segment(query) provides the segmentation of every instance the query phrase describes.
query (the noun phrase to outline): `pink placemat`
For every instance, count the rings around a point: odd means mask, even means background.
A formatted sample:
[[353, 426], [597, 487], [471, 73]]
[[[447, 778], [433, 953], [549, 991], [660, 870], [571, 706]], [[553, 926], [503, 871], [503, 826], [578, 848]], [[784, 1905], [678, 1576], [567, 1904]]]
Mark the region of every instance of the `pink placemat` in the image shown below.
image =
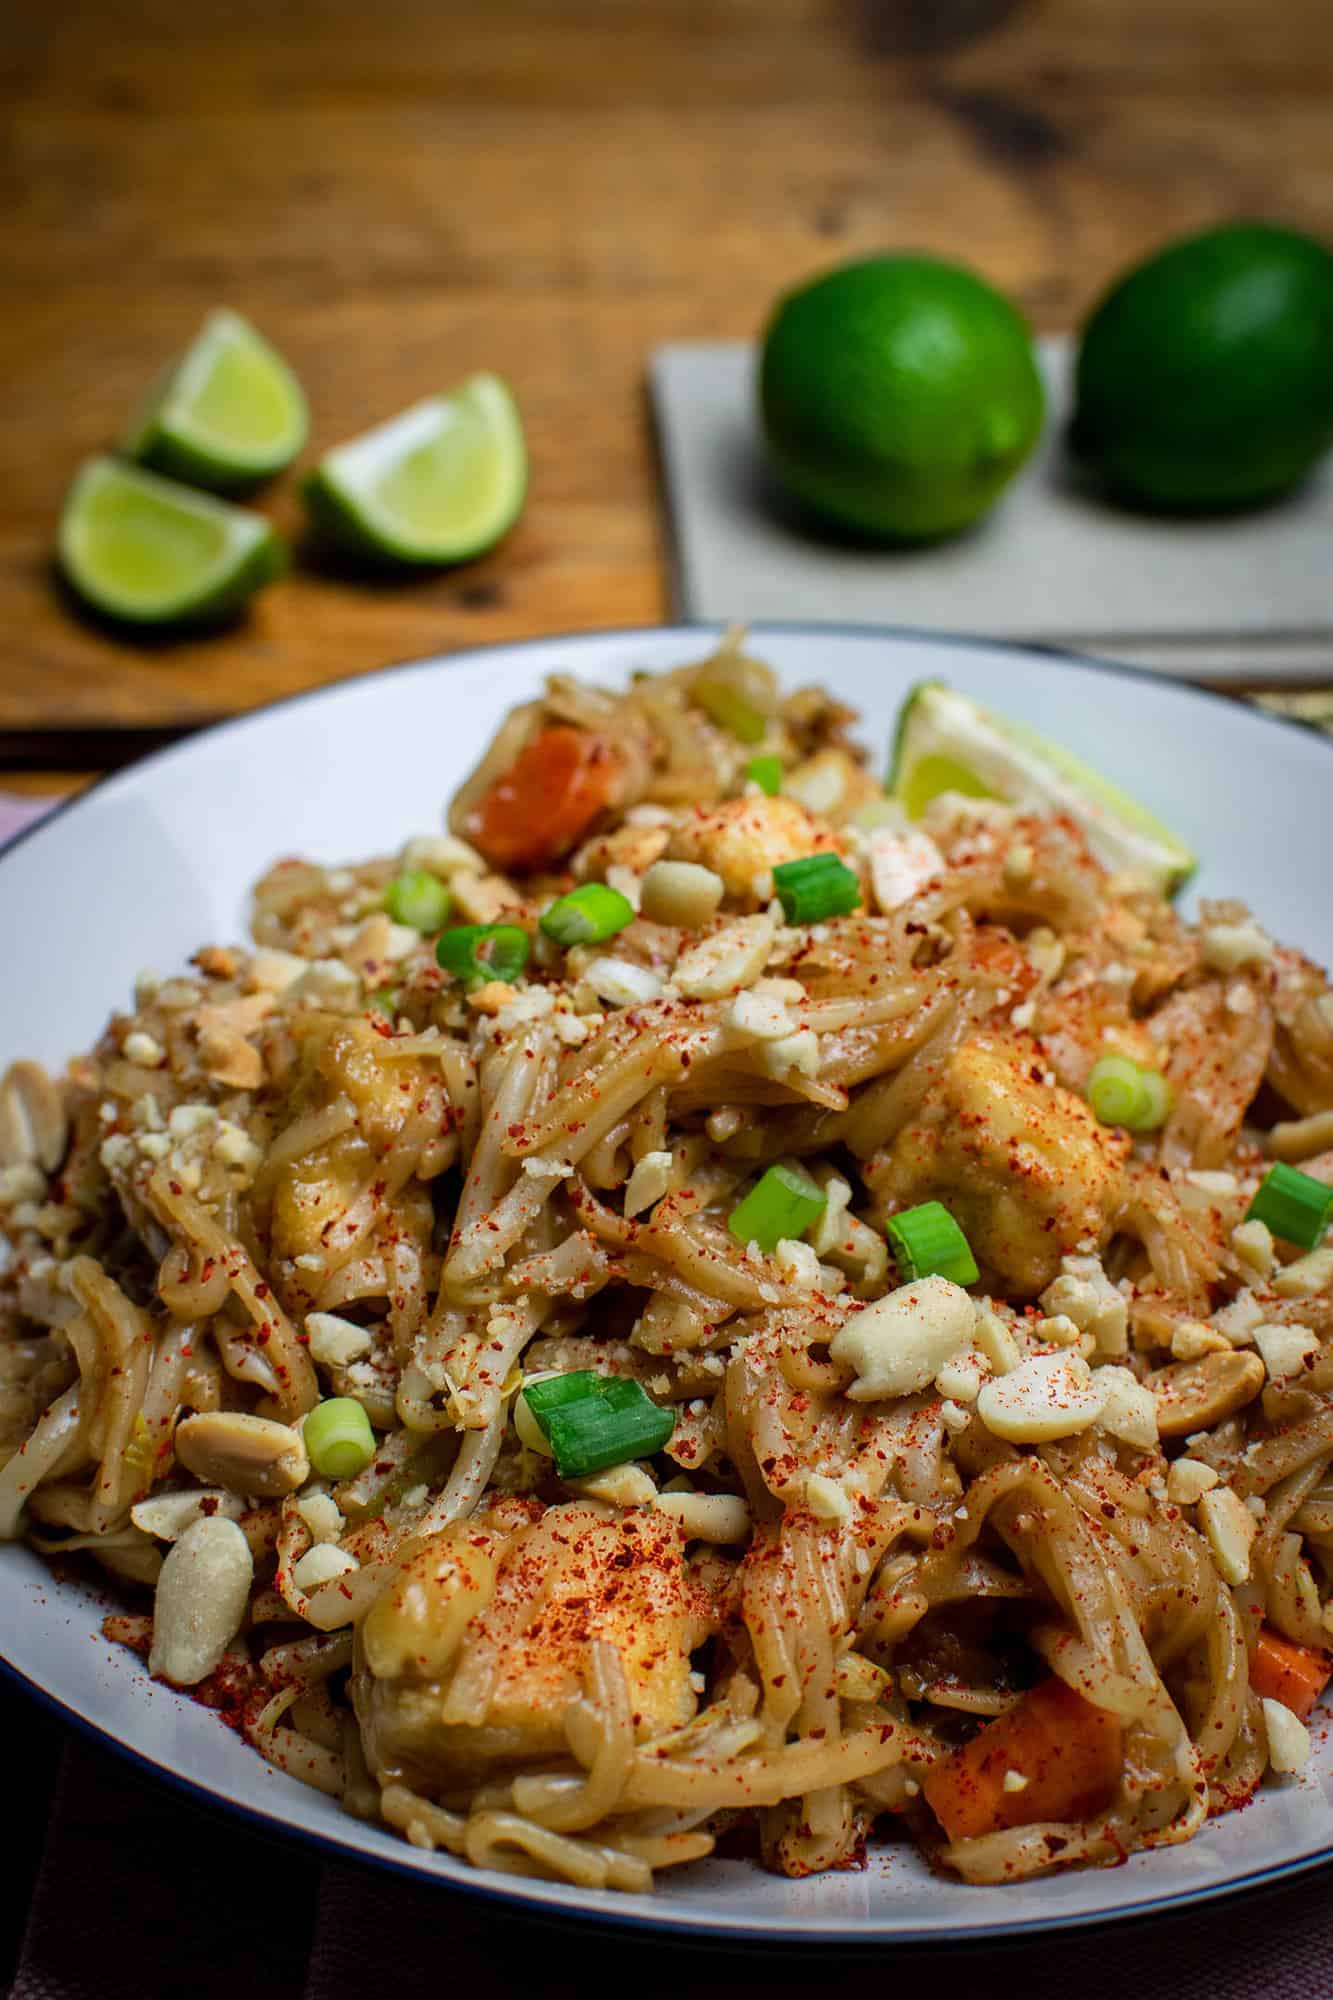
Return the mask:
[[0, 791], [0, 849], [26, 827], [52, 809], [56, 801], [44, 798], [30, 798]]

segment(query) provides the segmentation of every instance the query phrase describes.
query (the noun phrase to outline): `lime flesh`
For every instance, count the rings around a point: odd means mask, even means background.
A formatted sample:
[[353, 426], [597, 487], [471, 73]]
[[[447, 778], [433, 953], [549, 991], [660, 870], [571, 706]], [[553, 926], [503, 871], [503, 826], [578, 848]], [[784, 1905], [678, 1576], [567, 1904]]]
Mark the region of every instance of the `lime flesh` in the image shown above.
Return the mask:
[[65, 579], [84, 600], [108, 617], [132, 623], [159, 625], [212, 621], [235, 609], [283, 568], [282, 544], [265, 518], [110, 458], [94, 458], [81, 468], [66, 499], [59, 528], [59, 559]]
[[1157, 817], [1071, 753], [1025, 726], [999, 716], [941, 682], [924, 682], [910, 691], [899, 714], [888, 789], [912, 818], [919, 817], [932, 798], [949, 791], [999, 799], [1012, 804], [1068, 813], [1080, 826], [1094, 854], [1109, 868], [1139, 871], [1165, 894], [1175, 893], [1194, 871], [1197, 857]]
[[242, 488], [282, 470], [303, 447], [308, 429], [307, 404], [300, 386], [281, 354], [241, 316], [224, 308], [211, 314], [187, 351], [156, 385], [124, 448], [129, 456], [169, 476], [222, 492]]
[[467, 560], [491, 548], [516, 521], [526, 492], [527, 464], [521, 418], [509, 388], [495, 375], [477, 374], [449, 394], [430, 398], [328, 453], [304, 483], [305, 496], [317, 527], [330, 539], [363, 554], [407, 564], [440, 564]]

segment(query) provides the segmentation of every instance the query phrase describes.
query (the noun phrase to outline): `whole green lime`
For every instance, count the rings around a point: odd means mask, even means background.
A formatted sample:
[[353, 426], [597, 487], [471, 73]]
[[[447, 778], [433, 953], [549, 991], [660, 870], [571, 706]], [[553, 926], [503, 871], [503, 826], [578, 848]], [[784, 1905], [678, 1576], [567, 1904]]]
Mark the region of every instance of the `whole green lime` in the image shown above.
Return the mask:
[[877, 256], [841, 266], [780, 299], [763, 337], [759, 386], [762, 426], [774, 469], [789, 489], [817, 513], [848, 529], [881, 540], [917, 542], [965, 529], [989, 507], [1032, 451], [1041, 430], [1045, 400], [1028, 327], [1013, 305], [966, 268], [920, 254]]
[[1225, 509], [1261, 503], [1299, 484], [1333, 440], [1333, 257], [1324, 245], [1302, 233], [1255, 222], [1212, 229], [1175, 243], [1122, 278], [1096, 307], [1084, 330], [1078, 362], [1076, 412], [1070, 435], [1075, 450], [1100, 471], [1110, 490], [1132, 503], [1167, 509]]

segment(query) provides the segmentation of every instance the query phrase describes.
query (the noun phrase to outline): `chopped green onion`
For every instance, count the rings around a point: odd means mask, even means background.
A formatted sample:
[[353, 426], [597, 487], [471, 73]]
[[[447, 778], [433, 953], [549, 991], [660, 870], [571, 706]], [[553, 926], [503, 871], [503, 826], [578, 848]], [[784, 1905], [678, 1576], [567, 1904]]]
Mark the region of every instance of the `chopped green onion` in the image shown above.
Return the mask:
[[550, 1445], [561, 1478], [576, 1479], [659, 1451], [671, 1437], [675, 1422], [674, 1411], [658, 1407], [635, 1379], [600, 1375], [585, 1369], [528, 1383], [521, 1400]]
[[622, 893], [604, 884], [586, 883], [558, 899], [540, 917], [540, 926], [544, 933], [563, 947], [600, 943], [616, 934], [634, 920], [634, 907]]
[[312, 1468], [321, 1476], [336, 1479], [350, 1478], [362, 1471], [375, 1456], [376, 1444], [369, 1420], [361, 1404], [351, 1398], [339, 1397], [321, 1401], [306, 1418], [302, 1433]]
[[527, 933], [515, 924], [456, 926], [444, 932], [436, 943], [436, 958], [441, 967], [471, 987], [494, 980], [512, 982], [523, 970], [529, 957], [530, 943]]
[[745, 743], [756, 743], [762, 739], [767, 729], [767, 718], [732, 688], [717, 682], [707, 683], [696, 683], [694, 698], [716, 724]]
[[715, 653], [698, 668], [690, 684], [690, 697], [719, 726], [749, 745], [761, 741], [778, 706], [777, 681], [772, 669], [740, 651], [744, 633], [739, 627], [728, 631]]
[[525, 1389], [515, 1399], [513, 1410], [514, 1426], [520, 1441], [527, 1449], [549, 1458], [553, 1456], [549, 1441], [529, 1408]]
[[777, 755], [764, 755], [753, 759], [746, 765], [745, 778], [768, 796], [775, 796], [781, 792], [783, 774], [783, 762]]
[[369, 1010], [381, 1013], [392, 1021], [396, 1016], [402, 990], [400, 986], [386, 986], [371, 994], [366, 1003]]
[[1273, 1235], [1307, 1250], [1314, 1249], [1322, 1239], [1333, 1215], [1333, 1188], [1318, 1179], [1284, 1163], [1278, 1163], [1269, 1169], [1248, 1208], [1246, 1219], [1264, 1222]]
[[950, 1212], [938, 1201], [929, 1201], [892, 1216], [886, 1226], [889, 1242], [902, 1277], [908, 1282], [930, 1275], [939, 1275], [965, 1287], [978, 1279], [978, 1268], [966, 1236]]
[[828, 1202], [825, 1192], [799, 1168], [778, 1164], [771, 1166], [731, 1213], [726, 1227], [741, 1244], [756, 1243], [765, 1254], [771, 1254], [781, 1240], [798, 1240], [823, 1212]]
[[1108, 1125], [1129, 1125], [1142, 1097], [1141, 1075], [1137, 1065], [1126, 1057], [1108, 1056], [1097, 1060], [1088, 1076], [1086, 1094], [1089, 1103], [1099, 1121]]
[[829, 917], [851, 913], [861, 905], [861, 891], [858, 876], [831, 849], [775, 866], [772, 872], [775, 892], [781, 902], [788, 924], [814, 923]]
[[1163, 1074], [1155, 1070], [1141, 1069], [1140, 1074], [1144, 1095], [1136, 1122], [1128, 1128], [1137, 1132], [1147, 1132], [1159, 1129], [1164, 1124], [1172, 1109], [1173, 1099], [1169, 1083]]
[[1096, 1117], [1102, 1124], [1120, 1126], [1136, 1134], [1158, 1129], [1169, 1115], [1172, 1100], [1168, 1082], [1159, 1072], [1145, 1069], [1125, 1056], [1109, 1055], [1094, 1063], [1087, 1080], [1086, 1097]]
[[394, 921], [423, 933], [431, 933], [441, 930], [448, 916], [451, 902], [449, 891], [440, 879], [424, 870], [409, 870], [395, 877], [388, 886], [385, 896], [385, 910]]

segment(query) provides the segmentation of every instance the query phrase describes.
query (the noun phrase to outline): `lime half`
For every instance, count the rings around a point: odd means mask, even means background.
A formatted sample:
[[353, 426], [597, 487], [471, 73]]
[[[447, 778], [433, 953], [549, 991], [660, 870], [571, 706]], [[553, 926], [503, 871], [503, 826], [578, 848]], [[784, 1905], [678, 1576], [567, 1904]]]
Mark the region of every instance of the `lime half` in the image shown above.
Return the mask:
[[267, 519], [110, 458], [93, 458], [81, 468], [65, 502], [58, 535], [61, 570], [74, 590], [97, 610], [120, 621], [157, 625], [210, 622], [233, 610], [284, 567], [284, 548]]
[[358, 552], [409, 564], [457, 563], [485, 552], [507, 532], [521, 511], [526, 488], [527, 460], [521, 419], [511, 392], [500, 378], [486, 373], [472, 376], [452, 392], [428, 399], [328, 453], [306, 480], [303, 489], [316, 527], [331, 540]]
[[212, 312], [191, 345], [156, 384], [124, 447], [128, 456], [173, 477], [220, 491], [242, 488], [274, 474], [290, 463], [305, 443], [308, 426], [307, 404], [299, 383], [280, 353], [241, 316], [225, 309]]
[[899, 715], [888, 788], [911, 818], [918, 818], [932, 798], [948, 790], [1068, 814], [1078, 823], [1095, 855], [1111, 870], [1133, 869], [1145, 873], [1164, 894], [1174, 893], [1194, 871], [1198, 858], [1158, 818], [1079, 759], [1025, 726], [1001, 717], [941, 682], [923, 682], [911, 690]]

